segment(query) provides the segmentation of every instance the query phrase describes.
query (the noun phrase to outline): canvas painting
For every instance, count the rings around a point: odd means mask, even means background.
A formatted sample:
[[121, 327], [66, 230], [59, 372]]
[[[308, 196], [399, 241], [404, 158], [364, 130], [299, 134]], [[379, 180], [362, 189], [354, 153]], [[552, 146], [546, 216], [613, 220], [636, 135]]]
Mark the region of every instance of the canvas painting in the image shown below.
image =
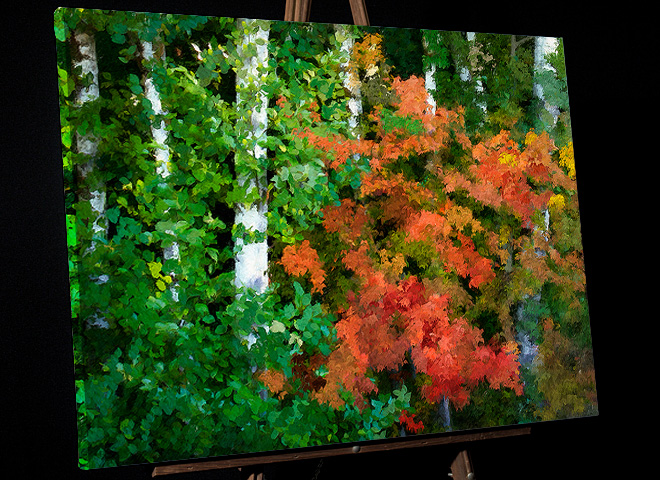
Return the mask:
[[597, 415], [597, 403], [576, 179], [580, 156], [574, 154], [562, 39], [519, 35], [386, 28], [63, 8], [55, 12], [58, 70], [79, 443], [79, 466], [85, 469], [260, 452], [457, 431]]

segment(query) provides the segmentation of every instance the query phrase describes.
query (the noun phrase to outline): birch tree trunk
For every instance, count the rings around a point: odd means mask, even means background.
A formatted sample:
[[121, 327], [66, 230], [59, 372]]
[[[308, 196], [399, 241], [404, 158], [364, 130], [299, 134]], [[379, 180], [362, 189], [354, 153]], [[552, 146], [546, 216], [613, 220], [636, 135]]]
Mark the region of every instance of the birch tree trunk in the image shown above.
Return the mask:
[[348, 105], [350, 114], [349, 121], [349, 132], [358, 139], [359, 136], [357, 127], [359, 120], [359, 115], [363, 112], [361, 91], [360, 86], [360, 81], [356, 72], [349, 68], [351, 56], [354, 45], [354, 38], [346, 25], [336, 25], [336, 30], [342, 40], [340, 49], [341, 59], [340, 65], [345, 75], [343, 81], [343, 86], [347, 89], [350, 94]]
[[[81, 72], [80, 76], [83, 84], [76, 90], [76, 102], [80, 107], [98, 99], [100, 95], [98, 61], [96, 51], [95, 37], [92, 33], [76, 30], [73, 34], [72, 64], [74, 71], [79, 68]], [[92, 180], [94, 184], [89, 186], [89, 199], [92, 211], [95, 216], [92, 227], [93, 235], [107, 237], [107, 222], [105, 218], [106, 196], [104, 185], [98, 180]], [[88, 158], [88, 162], [78, 168], [78, 173], [83, 184], [88, 182], [90, 175], [94, 170], [99, 143], [99, 139], [92, 133], [88, 132], [82, 135], [77, 131], [75, 136], [77, 152]], [[91, 252], [95, 249], [96, 243], [93, 239], [90, 248]]]
[[[239, 289], [248, 289], [258, 295], [265, 292], [269, 283], [268, 272], [267, 215], [268, 211], [267, 194], [267, 149], [259, 143], [266, 142], [268, 96], [263, 89], [269, 72], [268, 57], [269, 23], [264, 21], [244, 19], [238, 19], [238, 29], [243, 32], [242, 42], [237, 46], [237, 52], [240, 63], [236, 77], [236, 108], [238, 116], [237, 128], [240, 141], [239, 148], [236, 152], [235, 163], [238, 185], [245, 189], [246, 201], [238, 203], [235, 208], [235, 225], [239, 230], [239, 234], [235, 239], [235, 286]], [[249, 347], [257, 340], [253, 333], [247, 339]], [[239, 291], [237, 299], [244, 293]]]
[[[430, 62], [429, 67], [425, 69], [425, 87], [427, 91], [427, 102], [430, 107], [430, 113], [435, 116], [437, 105], [433, 94], [436, 90], [435, 75], [436, 67], [434, 63]], [[446, 431], [451, 431], [451, 416], [449, 408], [449, 401], [446, 395], [438, 406], [438, 414]], [[429, 54], [427, 41], [424, 45], [427, 55]], [[438, 35], [439, 32], [432, 33]]]
[[[160, 186], [165, 187], [167, 178], [171, 175], [170, 162], [170, 152], [167, 144], [168, 138], [168, 132], [163, 117], [167, 114], [162, 105], [160, 93], [156, 87], [153, 75], [149, 75], [149, 66], [157, 62], [165, 62], [165, 53], [164, 44], [156, 38], [154, 41], [140, 41], [145, 71], [143, 78], [145, 96], [151, 104], [156, 120], [150, 126], [152, 137], [157, 146], [154, 155], [156, 162], [156, 172], [163, 181]], [[180, 251], [178, 242], [173, 241], [171, 245], [163, 248], [163, 259], [180, 261]], [[176, 280], [169, 287], [170, 291], [175, 302], [179, 301]], [[174, 236], [174, 232], [166, 229], [165, 233]], [[172, 272], [167, 273], [173, 277]]]
[[[476, 62], [478, 57], [475, 53], [476, 48], [475, 41], [476, 32], [467, 32], [466, 36], [471, 54], [470, 55], [468, 61], [468, 65], [462, 67], [460, 77], [465, 82], [472, 82], [472, 73], [470, 67], [474, 70], [478, 69], [476, 63], [473, 65], [470, 64], [471, 61]], [[487, 111], [487, 106], [485, 101], [483, 98], [484, 89], [482, 80], [478, 77], [475, 83], [476, 103], [481, 110], [485, 119]]]
[[[557, 38], [551, 37], [535, 37], [534, 66], [535, 77], [544, 71], [555, 71], [553, 67], [547, 62], [546, 57], [549, 54], [556, 53], [559, 43]], [[535, 78], [533, 89], [534, 95], [537, 96], [542, 103], [544, 111], [549, 114], [552, 119], [552, 126], [556, 124], [560, 113], [558, 107], [550, 104], [544, 98], [543, 88], [539, 83], [537, 78]]]
[[[81, 133], [76, 130], [75, 139], [77, 152], [87, 158], [87, 162], [78, 167], [77, 172], [80, 184], [85, 186], [80, 190], [88, 197], [92, 215], [92, 221], [91, 228], [92, 238], [89, 246], [82, 255], [93, 253], [96, 249], [97, 239], [106, 239], [108, 234], [108, 224], [105, 216], [106, 204], [106, 195], [105, 186], [94, 174], [95, 166], [99, 145], [99, 139], [91, 132]], [[72, 65], [74, 71], [80, 69], [81, 84], [76, 92], [76, 103], [81, 108], [85, 105], [98, 100], [100, 95], [99, 82], [99, 73], [95, 37], [93, 33], [81, 30], [74, 30], [72, 37]], [[98, 311], [86, 319], [88, 327], [95, 327], [107, 329], [109, 325], [102, 312]], [[101, 272], [90, 276], [91, 280], [100, 285], [105, 284], [109, 279], [108, 275]]]
[[[148, 65], [157, 61], [165, 62], [165, 53], [163, 44], [156, 39], [156, 48], [160, 53], [156, 56], [154, 49], [154, 42], [148, 41], [141, 41], [142, 54], [145, 64], [145, 73], [143, 77], [144, 88], [146, 97], [150, 102], [156, 118], [164, 116], [167, 112], [163, 109], [160, 94], [155, 85], [153, 76], [148, 74]], [[150, 129], [154, 140], [158, 145], [155, 152], [156, 166], [157, 173], [161, 178], [166, 179], [171, 173], [169, 165], [170, 154], [167, 144], [168, 134], [166, 128], [165, 122], [161, 117], [160, 121], [152, 122]]]
[[[525, 295], [519, 305], [516, 312], [517, 332], [516, 339], [520, 346], [521, 352], [519, 358], [521, 365], [525, 367], [531, 367], [538, 359], [538, 345], [532, 334], [538, 323], [538, 319], [528, 313], [529, 308], [541, 304], [541, 292], [532, 295]], [[551, 119], [552, 124], [547, 126], [552, 126], [556, 124], [559, 114], [558, 107], [551, 105], [544, 99], [543, 90], [536, 77], [545, 70], [554, 70], [546, 61], [545, 56], [556, 51], [558, 44], [557, 38], [547, 37], [535, 37], [534, 67], [535, 81], [533, 87], [533, 93], [542, 103], [543, 109], [539, 114], [540, 120], [546, 124], [550, 123], [544, 119]], [[547, 242], [549, 235], [549, 212], [547, 208], [543, 211], [544, 226], [534, 226], [534, 234], [540, 233]], [[545, 251], [539, 248], [535, 248], [535, 255], [541, 257], [546, 255]], [[513, 46], [514, 38], [512, 42], [512, 52], [514, 51]]]
[[[429, 67], [425, 69], [424, 73], [425, 75], [425, 86], [427, 93], [427, 102], [430, 106], [434, 114], [437, 107], [437, 104], [434, 97], [434, 92], [436, 91], [437, 87], [435, 80], [436, 69], [437, 69], [435, 62], [430, 62]], [[425, 55], [429, 56], [433, 54], [429, 50], [429, 42], [425, 40], [424, 43], [424, 47]], [[426, 32], [426, 35], [439, 35], [439, 32]]]

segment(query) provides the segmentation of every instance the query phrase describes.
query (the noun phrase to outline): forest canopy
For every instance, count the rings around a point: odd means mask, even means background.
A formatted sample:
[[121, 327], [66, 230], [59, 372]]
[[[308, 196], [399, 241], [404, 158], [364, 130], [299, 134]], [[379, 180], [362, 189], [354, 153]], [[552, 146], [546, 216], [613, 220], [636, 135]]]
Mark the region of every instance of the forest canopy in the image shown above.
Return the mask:
[[534, 37], [61, 8], [55, 14], [79, 441], [79, 466], [92, 468], [303, 447], [596, 415], [597, 407], [576, 179], [562, 39]]

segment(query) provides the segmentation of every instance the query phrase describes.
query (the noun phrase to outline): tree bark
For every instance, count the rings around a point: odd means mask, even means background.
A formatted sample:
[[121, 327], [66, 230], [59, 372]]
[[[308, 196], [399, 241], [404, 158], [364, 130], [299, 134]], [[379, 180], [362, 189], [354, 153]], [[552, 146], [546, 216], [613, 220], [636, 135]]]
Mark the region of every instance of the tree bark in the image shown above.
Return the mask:
[[[86, 104], [97, 100], [100, 96], [99, 83], [99, 74], [95, 38], [94, 34], [80, 30], [75, 30], [72, 35], [73, 41], [72, 64], [74, 71], [79, 68], [82, 82], [76, 93], [76, 103], [81, 107]], [[91, 209], [95, 216], [92, 227], [93, 235], [107, 237], [107, 222], [105, 218], [106, 200], [106, 194], [104, 186], [98, 181], [94, 181], [94, 184], [89, 186], [89, 198]], [[82, 135], [77, 131], [75, 136], [77, 152], [88, 158], [88, 162], [78, 168], [78, 173], [81, 183], [85, 183], [95, 167], [95, 162], [98, 150], [99, 140], [93, 133], [89, 132]], [[95, 249], [96, 242], [92, 240], [90, 247], [91, 252]]]
[[512, 35], [511, 37], [510, 50], [510, 57], [512, 58], [516, 55], [516, 51], [518, 47], [527, 42], [530, 41], [536, 37], [528, 36], [527, 36], [519, 40], [517, 39], [517, 35]]
[[[99, 138], [89, 131], [84, 134], [75, 131], [76, 152], [88, 159], [86, 163], [80, 165], [77, 171], [81, 194], [88, 197], [92, 215], [92, 223], [91, 228], [92, 236], [89, 246], [81, 256], [94, 252], [97, 245], [97, 238], [106, 239], [108, 234], [108, 224], [105, 216], [106, 206], [106, 195], [105, 186], [94, 174], [96, 159], [98, 152]], [[95, 36], [92, 32], [76, 29], [72, 34], [72, 66], [74, 71], [80, 69], [80, 84], [76, 92], [76, 103], [80, 108], [100, 98], [98, 60], [96, 50]], [[98, 311], [85, 320], [88, 326], [106, 329], [110, 326], [102, 312]], [[100, 285], [107, 283], [109, 279], [108, 275], [101, 272], [90, 276], [91, 280]]]
[[[424, 70], [425, 78], [425, 86], [427, 93], [427, 102], [431, 107], [433, 113], [435, 113], [437, 106], [433, 93], [436, 91], [437, 87], [435, 80], [436, 67], [435, 63], [431, 62], [428, 68]], [[428, 42], [425, 37], [424, 45], [425, 55], [429, 56], [433, 54], [433, 53], [429, 51], [429, 47]], [[426, 35], [439, 35], [439, 32], [427, 32]]]
[[[155, 84], [153, 76], [149, 74], [149, 65], [155, 62], [165, 62], [165, 46], [159, 39], [152, 41], [140, 41], [142, 52], [144, 73], [143, 80], [145, 96], [151, 104], [154, 113], [157, 120], [151, 123], [150, 128], [153, 140], [157, 145], [154, 155], [156, 162], [156, 172], [163, 181], [161, 185], [166, 187], [166, 179], [171, 175], [170, 160], [170, 151], [167, 143], [169, 135], [163, 118], [167, 113], [163, 107], [160, 94]], [[171, 245], [163, 248], [163, 259], [180, 261], [180, 250], [178, 242], [173, 241]], [[173, 281], [169, 288], [175, 302], [178, 301], [178, 293], [176, 281]], [[174, 232], [166, 229], [165, 233], [174, 236]], [[172, 273], [168, 272], [172, 277]]]
[[343, 85], [348, 91], [350, 95], [348, 106], [350, 114], [349, 121], [349, 130], [352, 135], [359, 139], [358, 128], [359, 116], [363, 112], [360, 82], [356, 72], [349, 68], [351, 56], [354, 45], [354, 38], [347, 27], [343, 25], [336, 25], [336, 29], [343, 39], [341, 43], [340, 51], [342, 56], [342, 60], [340, 66], [343, 70], [345, 74]]
[[[553, 37], [536, 37], [535, 42], [534, 65], [535, 76], [545, 71], [555, 71], [553, 67], [547, 62], [546, 57], [548, 54], [555, 53], [559, 44], [558, 39]], [[552, 125], [556, 125], [560, 113], [558, 107], [550, 104], [545, 100], [542, 86], [535, 80], [533, 88], [534, 95], [538, 97], [541, 101], [545, 110], [552, 116], [553, 121]]]
[[[517, 330], [516, 338], [521, 350], [519, 360], [523, 367], [530, 367], [538, 361], [538, 346], [533, 334], [539, 319], [530, 316], [524, 312], [527, 307], [540, 304], [542, 297], [540, 292], [533, 295], [525, 295], [519, 304], [516, 313]], [[558, 44], [557, 38], [545, 37], [535, 37], [534, 71], [536, 76], [545, 70], [553, 70], [545, 59], [546, 55], [555, 51]], [[557, 120], [560, 111], [556, 106], [552, 106], [544, 99], [542, 86], [535, 80], [533, 87], [533, 92], [543, 103], [543, 109], [553, 117], [553, 125]], [[549, 212], [547, 208], [543, 211], [544, 222], [542, 227], [534, 226], [534, 232], [541, 230], [542, 236], [547, 240], [549, 236]], [[535, 248], [535, 254], [540, 257], [545, 256], [546, 252], [539, 248]], [[534, 37], [527, 37], [521, 41], [517, 41], [516, 47], [525, 41]], [[515, 41], [515, 35], [512, 39], [512, 52], [516, 51], [513, 46]], [[529, 325], [533, 325], [530, 329]]]
[[[482, 80], [478, 77], [475, 82], [476, 104], [481, 109], [484, 119], [487, 113], [487, 106], [483, 98], [484, 89]], [[470, 70], [469, 66], [465, 66], [461, 69], [460, 78], [464, 81], [469, 83], [472, 79], [472, 74]], [[471, 51], [475, 46], [475, 40], [476, 32], [467, 32], [466, 35], [467, 40], [470, 46]]]
[[[425, 71], [425, 86], [427, 93], [427, 102], [430, 107], [430, 114], [435, 115], [437, 106], [433, 94], [436, 89], [435, 76], [436, 66], [432, 62]], [[446, 431], [451, 431], [451, 416], [449, 406], [449, 400], [445, 395], [442, 400], [438, 405], [438, 409], [437, 413], [441, 420]], [[424, 47], [428, 56], [429, 54], [427, 41], [425, 42]]]
[[[166, 128], [165, 122], [162, 118], [159, 122], [152, 123], [150, 127], [153, 139], [158, 145], [155, 152], [156, 164], [156, 170], [159, 176], [164, 179], [168, 177], [171, 173], [169, 164], [170, 154], [167, 144], [168, 134]], [[153, 110], [156, 117], [163, 117], [167, 112], [163, 109], [159, 91], [155, 85], [153, 76], [148, 74], [148, 68], [145, 64], [145, 72], [143, 79], [146, 98], [150, 101]], [[165, 62], [165, 54], [164, 45], [157, 40], [154, 48], [154, 42], [148, 41], [141, 41], [142, 55], [146, 64], [158, 61]], [[159, 54], [155, 51], [155, 47]]]
[[[260, 143], [266, 141], [268, 96], [263, 89], [268, 73], [268, 51], [269, 29], [263, 21], [238, 19], [239, 29], [244, 32], [242, 42], [236, 47], [240, 63], [236, 78], [236, 108], [239, 119], [238, 132], [241, 139], [240, 149], [236, 153], [235, 161], [238, 185], [246, 190], [246, 195], [253, 197], [256, 191], [258, 200], [238, 203], [235, 208], [235, 225], [246, 233], [235, 238], [235, 286], [240, 289], [246, 288], [257, 294], [264, 294], [269, 284], [268, 272], [267, 215], [268, 211], [267, 194], [267, 150]], [[238, 298], [243, 294], [239, 291]], [[247, 340], [253, 343], [254, 339]]]

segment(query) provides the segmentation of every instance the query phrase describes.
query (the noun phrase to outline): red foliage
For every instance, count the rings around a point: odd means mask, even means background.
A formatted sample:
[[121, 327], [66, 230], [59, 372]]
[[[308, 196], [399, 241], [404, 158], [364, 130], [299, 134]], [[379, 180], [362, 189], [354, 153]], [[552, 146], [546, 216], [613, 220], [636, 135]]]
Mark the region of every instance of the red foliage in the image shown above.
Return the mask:
[[[347, 252], [344, 258], [345, 265], [354, 271], [361, 280], [360, 295], [348, 295], [349, 305], [336, 325], [338, 337], [342, 342], [340, 347], [341, 353], [332, 353], [330, 365], [343, 368], [343, 373], [335, 376], [327, 388], [336, 394], [340, 384], [359, 398], [377, 389], [372, 382], [357, 382], [352, 375], [365, 375], [369, 369], [396, 371], [407, 362], [406, 353], [410, 352], [416, 370], [429, 376], [430, 382], [422, 391], [428, 401], [435, 402], [447, 397], [459, 408], [469, 400], [469, 391], [481, 381], [488, 381], [493, 388], [507, 387], [514, 388], [519, 395], [522, 391], [518, 376], [519, 366], [515, 352], [506, 352], [495, 345], [484, 345], [480, 329], [471, 326], [463, 317], [453, 317], [449, 308], [450, 297], [427, 292], [423, 284], [413, 276], [395, 283], [388, 282], [385, 275], [376, 269], [367, 252], [366, 241], [358, 249]], [[318, 398], [337, 399], [328, 392]], [[345, 372], [351, 372], [347, 378]]]
[[[537, 208], [545, 208], [550, 194], [535, 192], [529, 182], [543, 182], [559, 176], [549, 157], [554, 146], [544, 135], [536, 137], [523, 153], [505, 132], [473, 148], [463, 131], [462, 112], [438, 108], [435, 112], [429, 107], [423, 79], [412, 77], [408, 80], [394, 79], [391, 86], [397, 100], [391, 114], [417, 122], [415, 134], [405, 130], [406, 121], [393, 129], [382, 108], [376, 107], [371, 115], [377, 134], [376, 140], [352, 140], [337, 135], [323, 138], [308, 129], [297, 133], [312, 145], [328, 153], [326, 163], [328, 168], [340, 170], [353, 154], [369, 158], [370, 171], [362, 174], [358, 200], [346, 199], [323, 210], [323, 225], [328, 232], [337, 233], [346, 246], [341, 259], [343, 266], [352, 272], [357, 286], [356, 292], [347, 292], [347, 306], [341, 311], [336, 327], [339, 345], [328, 357], [326, 383], [313, 394], [317, 400], [335, 406], [343, 405], [342, 392], [350, 392], [359, 407], [366, 405], [365, 396], [378, 390], [368, 375], [378, 371], [397, 372], [409, 361], [417, 373], [429, 377], [421, 392], [428, 402], [438, 402], [447, 397], [458, 409], [468, 403], [471, 390], [480, 382], [487, 382], [493, 388], [507, 387], [522, 395], [517, 352], [483, 340], [482, 331], [451, 310], [451, 289], [438, 293], [414, 276], [404, 276], [405, 259], [398, 258], [396, 269], [388, 259], [396, 257], [378, 248], [376, 226], [386, 221], [405, 236], [406, 243], [420, 242], [434, 249], [446, 270], [469, 280], [469, 286], [476, 289], [495, 279], [494, 262], [480, 253], [471, 237], [484, 229], [468, 207], [454, 205], [448, 200], [439, 201], [437, 192], [388, 168], [391, 163], [402, 157], [442, 151], [453, 137], [468, 152], [472, 152], [475, 162], [466, 173], [451, 172], [445, 176], [439, 167], [435, 170], [448, 193], [458, 188], [467, 190], [476, 201], [495, 207], [504, 205], [527, 221]], [[300, 274], [313, 270], [312, 265], [292, 258], [285, 267]], [[418, 431], [424, 427], [405, 412], [399, 421], [412, 431]], [[491, 231], [485, 238], [489, 247], [498, 243]], [[378, 212], [379, 218], [372, 218], [373, 212]]]
[[404, 410], [401, 414], [399, 418], [399, 422], [406, 427], [406, 429], [414, 433], [418, 433], [424, 429], [424, 425], [423, 425], [422, 421], [416, 422], [414, 420], [415, 414], [408, 414], [408, 412]]
[[368, 217], [365, 207], [349, 199], [343, 199], [339, 206], [330, 205], [323, 209], [323, 225], [328, 232], [338, 233], [342, 241], [348, 244], [354, 244], [357, 240], [364, 232]]

